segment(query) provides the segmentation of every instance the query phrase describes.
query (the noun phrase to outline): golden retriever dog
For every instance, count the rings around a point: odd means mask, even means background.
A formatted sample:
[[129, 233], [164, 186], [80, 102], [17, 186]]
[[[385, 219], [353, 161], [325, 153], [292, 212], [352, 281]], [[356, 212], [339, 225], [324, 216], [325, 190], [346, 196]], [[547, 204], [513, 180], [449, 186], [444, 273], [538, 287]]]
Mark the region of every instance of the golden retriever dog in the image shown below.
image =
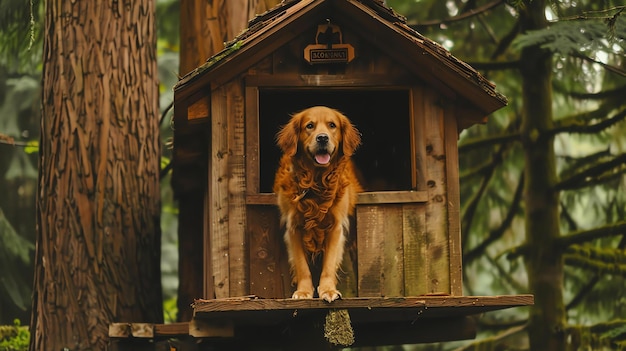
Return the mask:
[[347, 232], [349, 228], [349, 216], [353, 214], [358, 192], [363, 191], [356, 177], [350, 156], [354, 153], [361, 141], [360, 134], [348, 118], [336, 110], [321, 106], [316, 106], [304, 110], [292, 116], [291, 120], [277, 133], [277, 143], [283, 153], [275, 178], [274, 189], [281, 214], [281, 223], [286, 229], [284, 236], [293, 278], [296, 288], [291, 298], [300, 299], [314, 298], [314, 288], [309, 262], [321, 253], [323, 258], [319, 280], [318, 296], [326, 301], [331, 302], [341, 297], [341, 293], [337, 290], [337, 272], [342, 261]]

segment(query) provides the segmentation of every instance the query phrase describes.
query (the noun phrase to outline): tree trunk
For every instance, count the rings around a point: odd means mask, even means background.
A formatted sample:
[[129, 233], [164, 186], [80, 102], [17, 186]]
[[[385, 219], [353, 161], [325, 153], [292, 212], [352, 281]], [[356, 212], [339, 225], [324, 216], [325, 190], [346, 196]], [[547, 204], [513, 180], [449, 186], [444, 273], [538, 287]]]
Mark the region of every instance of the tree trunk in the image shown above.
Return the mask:
[[[178, 312], [177, 321], [189, 321], [192, 317], [191, 304], [195, 298], [212, 298], [212, 296], [204, 296], [203, 254], [206, 249], [203, 245], [203, 210], [206, 176], [203, 176], [207, 170], [183, 171], [201, 164], [208, 155], [204, 153], [200, 154], [197, 150], [208, 150], [208, 145], [189, 145], [185, 141], [198, 139], [188, 137], [197, 133], [201, 134], [206, 132], [197, 128], [177, 125], [175, 130], [174, 159], [175, 164], [172, 182], [179, 204], [179, 225], [178, 229], [179, 245], [179, 267]], [[255, 15], [266, 11], [280, 2], [280, 0], [211, 0], [205, 1], [181, 0], [180, 40], [181, 44], [179, 69], [181, 76], [191, 71], [224, 48], [224, 43], [235, 38], [239, 33], [247, 27], [247, 21]], [[208, 140], [207, 137], [200, 140]]]
[[[521, 64], [523, 103], [524, 108], [522, 116], [521, 134], [524, 148], [526, 173], [524, 189], [526, 212], [525, 226], [527, 242], [531, 246], [526, 261], [530, 290], [535, 296], [535, 304], [530, 313], [530, 323], [529, 327], [530, 349], [534, 351], [547, 350], [556, 351], [565, 349], [565, 342], [562, 330], [565, 320], [563, 297], [563, 264], [562, 253], [556, 250], [553, 242], [560, 236], [559, 217], [559, 194], [553, 187], [556, 181], [554, 138], [548, 131], [552, 126], [552, 55], [538, 46], [524, 48], [521, 54]], [[528, 0], [520, 11], [520, 21], [523, 31], [544, 28], [547, 24], [545, 16], [545, 1]]]
[[156, 45], [155, 10], [153, 0], [106, 2], [82, 0], [51, 0], [46, 2], [42, 104], [43, 110], [40, 150], [36, 264], [34, 287], [31, 350], [106, 350], [108, 341], [108, 325], [112, 322], [161, 322], [163, 317], [160, 275], [160, 212], [159, 167], [160, 156], [157, 70], [155, 49]]

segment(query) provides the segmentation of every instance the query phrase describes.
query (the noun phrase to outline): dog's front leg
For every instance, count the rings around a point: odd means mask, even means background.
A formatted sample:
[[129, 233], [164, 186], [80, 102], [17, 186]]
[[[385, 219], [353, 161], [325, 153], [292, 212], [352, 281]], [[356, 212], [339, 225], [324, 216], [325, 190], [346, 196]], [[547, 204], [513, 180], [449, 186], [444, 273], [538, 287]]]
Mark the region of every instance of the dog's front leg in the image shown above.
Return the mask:
[[285, 240], [288, 250], [290, 266], [293, 276], [293, 280], [296, 284], [296, 291], [293, 293], [292, 298], [297, 299], [308, 299], [313, 298], [314, 289], [310, 270], [308, 264], [307, 258], [302, 243], [302, 235], [296, 229], [288, 227], [285, 236]]
[[341, 298], [341, 293], [336, 289], [337, 281], [337, 271], [342, 261], [345, 242], [345, 237], [342, 226], [337, 223], [327, 234], [325, 240], [325, 249], [323, 261], [323, 265], [318, 290], [319, 297], [329, 302]]

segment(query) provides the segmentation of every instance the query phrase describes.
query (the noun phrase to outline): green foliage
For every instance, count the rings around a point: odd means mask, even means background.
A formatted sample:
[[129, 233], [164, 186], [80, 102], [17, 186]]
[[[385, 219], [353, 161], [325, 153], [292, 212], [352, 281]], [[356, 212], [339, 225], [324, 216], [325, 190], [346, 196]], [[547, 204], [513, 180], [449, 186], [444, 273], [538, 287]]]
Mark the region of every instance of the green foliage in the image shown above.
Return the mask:
[[0, 2], [0, 43], [0, 66], [8, 67], [11, 72], [26, 72], [35, 69], [40, 61], [42, 37], [42, 32], [39, 27], [40, 19], [43, 9], [43, 2], [38, 0], [4, 0]]
[[568, 248], [564, 256], [566, 264], [588, 270], [591, 270], [599, 274], [609, 274], [626, 276], [626, 253], [622, 248], [600, 247], [596, 247], [588, 244], [586, 245], [574, 245]]
[[16, 319], [13, 326], [0, 326], [0, 351], [27, 351], [29, 348], [30, 333], [27, 326], [21, 326], [21, 322], [17, 319]]
[[167, 299], [163, 301], [164, 321], [166, 323], [173, 323], [177, 321], [176, 319], [178, 312], [177, 303], [177, 299], [175, 295], [174, 297]]
[[607, 349], [616, 350], [626, 350], [626, 320], [614, 320], [612, 321], [599, 323], [589, 326], [583, 326], [577, 325], [568, 327], [564, 332], [571, 341], [569, 347], [570, 350], [590, 349], [595, 350]]
[[[549, 133], [555, 136], [554, 148], [557, 156], [555, 190], [560, 192], [561, 233], [565, 237], [573, 233], [603, 228], [626, 218], [626, 165], [624, 155], [626, 145], [623, 136], [626, 131], [624, 90], [626, 86], [624, 59], [626, 48], [626, 9], [622, 1], [548, 1], [545, 10], [551, 21], [546, 29], [520, 33], [521, 13], [530, 1], [510, 0], [485, 12], [471, 14], [491, 1], [386, 0], [387, 4], [408, 18], [408, 24], [425, 35], [443, 44], [457, 57], [469, 63], [495, 82], [499, 91], [509, 98], [509, 106], [494, 113], [485, 125], [469, 128], [461, 133], [459, 158], [461, 179], [464, 293], [468, 295], [489, 295], [527, 293], [527, 276], [522, 253], [506, 256], [512, 248], [533, 246], [523, 241], [526, 235], [523, 217], [529, 208], [515, 196], [525, 168], [520, 132], [520, 118], [525, 108], [521, 103], [523, 78], [518, 71], [521, 49], [537, 45], [554, 54], [552, 78], [552, 108], [554, 123]], [[568, 248], [564, 254], [565, 266], [563, 293], [567, 311], [569, 349], [623, 349], [626, 337], [623, 326], [615, 324], [602, 331], [600, 326], [626, 314], [624, 291], [626, 282], [623, 232], [609, 237], [590, 236], [585, 244]], [[496, 349], [527, 349], [526, 330], [515, 329], [527, 321], [523, 310], [491, 312], [482, 319], [492, 321], [482, 324], [477, 340], [457, 350]], [[461, 21], [450, 21], [459, 15], [469, 15]], [[509, 333], [517, 334], [501, 338]]]
[[24, 152], [25, 152], [28, 154], [38, 153], [39, 151], [39, 141], [37, 140], [30, 140], [32, 141], [28, 141], [24, 148]]
[[15, 266], [15, 262], [20, 261], [26, 264], [30, 262], [31, 251], [34, 249], [34, 245], [19, 235], [11, 225], [0, 208], [0, 266], [4, 268], [0, 270], [0, 296], [8, 296], [11, 301], [17, 306], [22, 309], [28, 308], [30, 301], [30, 287], [29, 283], [25, 282], [20, 273], [11, 268]]
[[515, 48], [520, 50], [526, 47], [533, 46], [539, 46], [552, 52], [565, 56], [572, 54], [579, 53], [603, 51], [610, 52], [623, 52], [626, 47], [626, 17], [622, 16], [618, 16], [615, 21], [609, 24], [594, 20], [561, 21], [550, 25], [547, 29], [530, 31], [519, 36], [513, 43]]

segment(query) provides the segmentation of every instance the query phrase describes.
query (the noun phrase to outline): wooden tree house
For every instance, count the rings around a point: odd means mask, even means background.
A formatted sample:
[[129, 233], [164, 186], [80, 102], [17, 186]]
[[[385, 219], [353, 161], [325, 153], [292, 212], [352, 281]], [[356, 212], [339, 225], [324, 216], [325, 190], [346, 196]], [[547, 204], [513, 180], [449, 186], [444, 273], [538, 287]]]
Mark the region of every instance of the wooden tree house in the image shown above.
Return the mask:
[[[315, 321], [329, 309], [347, 309], [351, 315], [357, 345], [392, 344], [472, 338], [475, 328], [469, 316], [491, 310], [533, 304], [531, 295], [484, 297], [463, 296], [459, 214], [460, 208], [457, 141], [460, 130], [484, 122], [489, 114], [507, 104], [506, 98], [495, 91], [495, 86], [468, 65], [455, 58], [446, 49], [407, 26], [403, 18], [376, 0], [302, 0], [282, 2], [279, 6], [251, 21], [248, 29], [226, 45], [226, 49], [181, 79], [175, 88], [175, 173], [194, 172], [204, 178], [204, 267], [204, 299], [195, 303], [195, 318], [223, 340], [246, 345], [271, 344], [288, 337], [282, 332], [287, 328], [308, 346], [314, 344], [302, 335], [321, 333]], [[340, 279], [344, 298], [330, 304], [317, 300], [290, 300], [292, 288], [272, 184], [279, 157], [274, 137], [280, 126], [286, 123], [292, 113], [314, 105], [324, 105], [338, 109], [348, 116], [362, 133], [363, 144], [353, 158], [363, 176], [366, 192], [360, 194], [353, 228]]]

